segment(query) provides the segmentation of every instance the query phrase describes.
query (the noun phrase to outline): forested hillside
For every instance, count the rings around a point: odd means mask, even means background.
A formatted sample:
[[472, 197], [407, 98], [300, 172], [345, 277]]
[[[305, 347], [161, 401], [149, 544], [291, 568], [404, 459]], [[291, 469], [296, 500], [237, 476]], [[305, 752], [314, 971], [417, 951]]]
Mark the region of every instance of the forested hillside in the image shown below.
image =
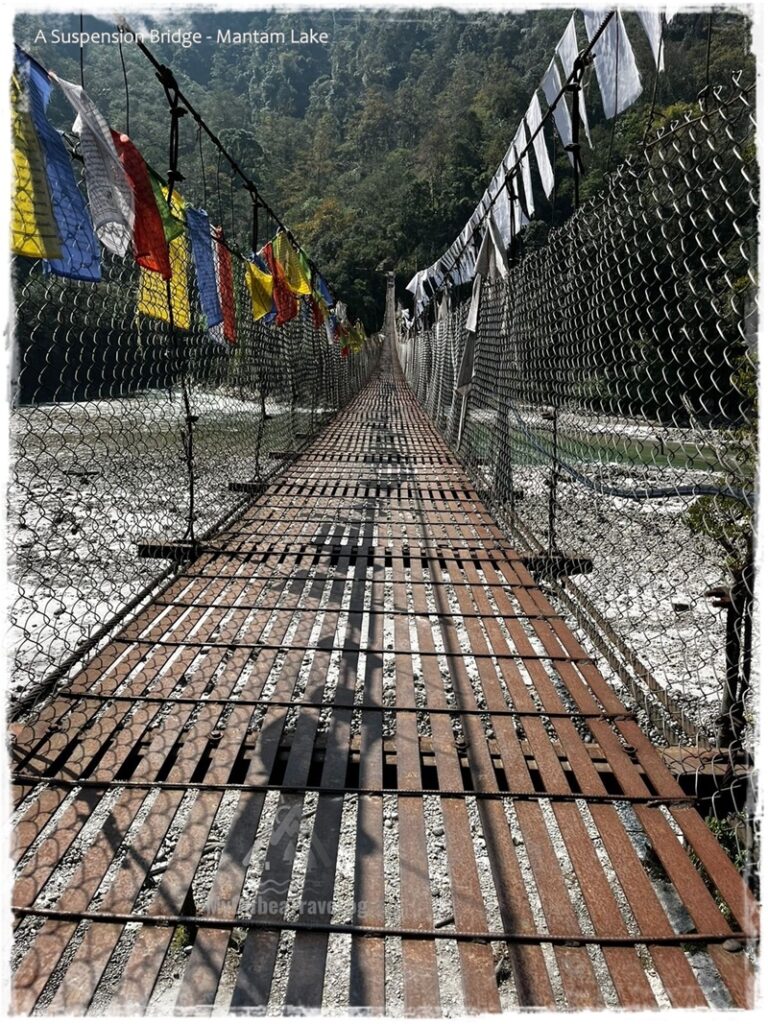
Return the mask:
[[[555, 10], [499, 13], [444, 10], [316, 11], [289, 14], [224, 12], [167, 14], [161, 23], [133, 15], [130, 27], [196, 30], [204, 37], [198, 46], [158, 44], [151, 49], [177, 73], [180, 84], [260, 186], [266, 199], [279, 211], [368, 330], [379, 328], [383, 306], [383, 264], [397, 269], [399, 289], [415, 270], [433, 261], [458, 234], [495, 171], [572, 15], [572, 8]], [[667, 70], [659, 77], [656, 108], [662, 118], [692, 105], [705, 85], [725, 82], [738, 68], [754, 75], [749, 22], [743, 16], [717, 11], [711, 21], [708, 14], [678, 16], [666, 29]], [[128, 99], [117, 45], [89, 43], [84, 52], [85, 87], [116, 128], [126, 130], [158, 172], [167, 170], [169, 117], [164, 93], [149, 63], [133, 43], [123, 46]], [[590, 75], [586, 95], [594, 148], [584, 154], [587, 173], [582, 195], [598, 192], [606, 174], [642, 138], [648, 122], [655, 75], [653, 54], [637, 17], [628, 13], [625, 18], [643, 79], [644, 97], [613, 125], [604, 121], [597, 83]], [[186, 176], [181, 191], [202, 205], [247, 247], [250, 235], [250, 201], [206, 139], [200, 140], [193, 120], [182, 121], [180, 168]], [[77, 15], [21, 15], [16, 22], [16, 42], [60, 76], [79, 82], [79, 46], [53, 40], [53, 31], [78, 32]], [[528, 231], [532, 239], [541, 238], [547, 224], [567, 217], [572, 207], [567, 159], [561, 153], [554, 211], [548, 206]], [[215, 40], [219, 32], [284, 32], [285, 43], [244, 44]], [[329, 34], [328, 44], [291, 44], [291, 33], [312, 29]], [[57, 95], [50, 112], [56, 126], [70, 128], [71, 112]], [[114, 25], [85, 17], [84, 31], [109, 30]], [[576, 20], [582, 46], [586, 42], [581, 15]], [[263, 220], [260, 231], [265, 239], [272, 226]]]

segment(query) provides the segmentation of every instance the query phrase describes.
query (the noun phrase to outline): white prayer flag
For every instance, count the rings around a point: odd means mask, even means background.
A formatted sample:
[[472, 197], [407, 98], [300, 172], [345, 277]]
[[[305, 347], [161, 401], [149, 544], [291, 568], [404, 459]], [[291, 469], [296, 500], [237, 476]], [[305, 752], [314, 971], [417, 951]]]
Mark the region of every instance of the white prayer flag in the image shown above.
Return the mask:
[[420, 279], [421, 273], [419, 270], [406, 285], [406, 290], [415, 293], [418, 287]]
[[664, 52], [664, 46], [662, 37], [663, 25], [663, 16], [660, 11], [638, 10], [637, 13], [642, 23], [649, 41], [655, 62], [659, 72], [665, 71]]
[[526, 209], [529, 217], [533, 217], [535, 213], [534, 206], [533, 191], [529, 156], [526, 150], [527, 142], [524, 126], [524, 121], [521, 121], [514, 137], [513, 143], [515, 148], [516, 157], [522, 175]]
[[475, 261], [474, 246], [469, 245], [463, 252], [459, 260], [458, 267], [457, 284], [463, 284], [472, 281], [474, 274], [474, 265]]
[[474, 273], [491, 282], [506, 278], [508, 274], [508, 265], [506, 257], [506, 249], [494, 220], [493, 216], [489, 216], [482, 241], [475, 264]]
[[500, 236], [505, 247], [509, 245], [512, 237], [511, 210], [509, 191], [506, 185], [506, 166], [502, 164], [497, 174], [493, 188], [494, 193], [498, 191], [492, 209], [491, 214], [497, 226]]
[[[606, 118], [613, 118], [630, 106], [642, 93], [642, 85], [632, 49], [619, 11], [616, 11], [602, 34], [593, 48], [594, 62]], [[583, 14], [587, 33], [590, 40], [594, 37], [607, 13], [603, 11], [584, 10]]]
[[[477, 275], [474, 279], [471, 299], [465, 326], [466, 330], [472, 334], [477, 333], [481, 297], [482, 295], [483, 279], [481, 275]], [[467, 352], [462, 362], [462, 369], [459, 374], [456, 386], [465, 386], [470, 383], [473, 376], [472, 358], [467, 359]]]
[[[566, 106], [564, 98], [561, 98], [554, 108], [554, 120], [558, 134], [564, 146], [568, 147], [572, 143], [571, 120], [570, 114]], [[553, 57], [541, 83], [541, 87], [549, 106], [553, 105], [562, 87], [559, 71]], [[568, 151], [569, 158], [573, 164], [573, 153]]]
[[[561, 61], [566, 82], [570, 78], [579, 52], [574, 13], [567, 27], [556, 48], [556, 52]], [[583, 88], [579, 94], [579, 106], [580, 118], [584, 128], [586, 137], [591, 148], [592, 144], [587, 115]]]
[[81, 87], [60, 78], [51, 72], [50, 76], [58, 85], [77, 115], [72, 130], [79, 135], [81, 152], [83, 159], [87, 194], [95, 232], [105, 247], [119, 256], [125, 255], [132, 241], [135, 216], [133, 194], [114, 145], [107, 122]]
[[534, 93], [526, 113], [526, 119], [533, 142], [541, 182], [546, 196], [550, 195], [554, 186], [554, 177], [545, 137], [545, 130], [537, 131], [542, 121], [542, 113], [537, 91]]
[[518, 235], [522, 229], [530, 223], [522, 204], [516, 197], [512, 203], [514, 217], [513, 232], [514, 236]]

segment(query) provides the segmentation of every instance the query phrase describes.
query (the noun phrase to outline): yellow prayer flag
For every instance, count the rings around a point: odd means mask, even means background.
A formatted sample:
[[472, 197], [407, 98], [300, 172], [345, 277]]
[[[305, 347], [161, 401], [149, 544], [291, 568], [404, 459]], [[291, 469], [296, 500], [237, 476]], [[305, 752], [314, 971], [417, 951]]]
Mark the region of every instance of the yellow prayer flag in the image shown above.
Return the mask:
[[247, 262], [245, 280], [251, 296], [253, 319], [258, 320], [268, 314], [273, 308], [273, 276], [263, 271], [253, 263]]
[[[156, 273], [141, 268], [139, 292], [138, 313], [169, 323], [172, 312], [174, 327], [185, 330], [191, 327], [191, 315], [187, 283], [189, 266], [189, 257], [186, 231], [169, 240], [169, 257], [172, 275], [169, 283]], [[183, 198], [174, 191], [170, 201], [171, 212], [175, 218], [183, 221], [185, 204]], [[168, 286], [170, 282], [171, 311], [168, 307]], [[162, 191], [167, 198], [168, 191], [165, 187]]]
[[318, 291], [313, 291], [312, 297], [321, 314], [323, 323], [327, 320], [330, 315], [330, 312], [326, 303]]
[[357, 320], [350, 333], [349, 340], [349, 346], [352, 352], [359, 352], [362, 348], [366, 340], [365, 331], [361, 321]]
[[286, 282], [291, 291], [298, 295], [309, 295], [312, 291], [311, 283], [299, 255], [289, 240], [285, 232], [279, 231], [273, 242], [273, 253], [276, 259], [281, 265], [284, 271]]
[[25, 98], [17, 75], [12, 75], [12, 130], [14, 179], [13, 186], [11, 226], [12, 230], [12, 251], [19, 255], [35, 258], [56, 259], [61, 256], [61, 247], [46, 178], [43, 160], [37, 136], [29, 112], [25, 108]]

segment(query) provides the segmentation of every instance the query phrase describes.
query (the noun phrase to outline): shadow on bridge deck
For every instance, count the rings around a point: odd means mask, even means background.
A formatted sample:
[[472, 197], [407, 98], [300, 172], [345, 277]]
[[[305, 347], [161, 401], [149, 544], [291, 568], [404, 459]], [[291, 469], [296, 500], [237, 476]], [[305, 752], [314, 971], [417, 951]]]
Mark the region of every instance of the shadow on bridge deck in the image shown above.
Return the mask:
[[253, 504], [16, 733], [15, 750], [16, 954], [13, 1003], [17, 1012], [178, 1011], [358, 1007], [394, 1014], [492, 1012], [523, 1006], [746, 1006], [752, 1002], [752, 973], [743, 945], [756, 926], [756, 911], [744, 883], [636, 723], [536, 584], [407, 388], [389, 350], [366, 388]]

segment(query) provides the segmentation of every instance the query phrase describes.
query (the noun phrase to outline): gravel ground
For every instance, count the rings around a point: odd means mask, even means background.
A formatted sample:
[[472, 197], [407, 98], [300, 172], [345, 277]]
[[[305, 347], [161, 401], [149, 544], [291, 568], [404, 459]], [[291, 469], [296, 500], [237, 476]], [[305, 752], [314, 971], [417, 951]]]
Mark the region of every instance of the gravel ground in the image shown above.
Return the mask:
[[[571, 483], [560, 482], [558, 494], [557, 545], [564, 553], [593, 559], [593, 572], [572, 576], [573, 580], [702, 732], [703, 739], [713, 738], [720, 707], [725, 664], [725, 610], [714, 609], [705, 592], [728, 581], [721, 550], [709, 539], [693, 535], [682, 519], [693, 499], [633, 500], [592, 494]], [[521, 492], [515, 503], [515, 515], [543, 541], [546, 533], [548, 494], [543, 468], [515, 469], [515, 485]], [[607, 483], [627, 485], [626, 469], [604, 467], [602, 477]], [[587, 646], [592, 644], [563, 607], [572, 628]], [[614, 680], [625, 700], [634, 703], [630, 695]], [[478, 467], [484, 477], [490, 470]]]
[[[137, 397], [16, 409], [11, 416], [11, 479], [9, 489], [9, 572], [11, 615], [8, 643], [15, 651], [15, 669], [10, 693], [21, 692], [40, 681], [89, 635], [167, 567], [167, 561], [137, 557], [136, 543], [152, 537], [183, 537], [188, 517], [188, 486], [182, 448], [183, 410], [179, 393], [149, 392]], [[199, 536], [242, 500], [242, 495], [227, 491], [229, 482], [253, 479], [256, 467], [252, 453], [260, 436], [262, 456], [258, 467], [264, 475], [280, 465], [266, 453], [293, 449], [290, 409], [269, 399], [268, 418], [260, 435], [260, 403], [243, 401], [228, 394], [193, 393], [192, 403], [195, 416], [196, 530]], [[309, 429], [310, 409], [296, 408], [292, 422], [298, 433]]]

